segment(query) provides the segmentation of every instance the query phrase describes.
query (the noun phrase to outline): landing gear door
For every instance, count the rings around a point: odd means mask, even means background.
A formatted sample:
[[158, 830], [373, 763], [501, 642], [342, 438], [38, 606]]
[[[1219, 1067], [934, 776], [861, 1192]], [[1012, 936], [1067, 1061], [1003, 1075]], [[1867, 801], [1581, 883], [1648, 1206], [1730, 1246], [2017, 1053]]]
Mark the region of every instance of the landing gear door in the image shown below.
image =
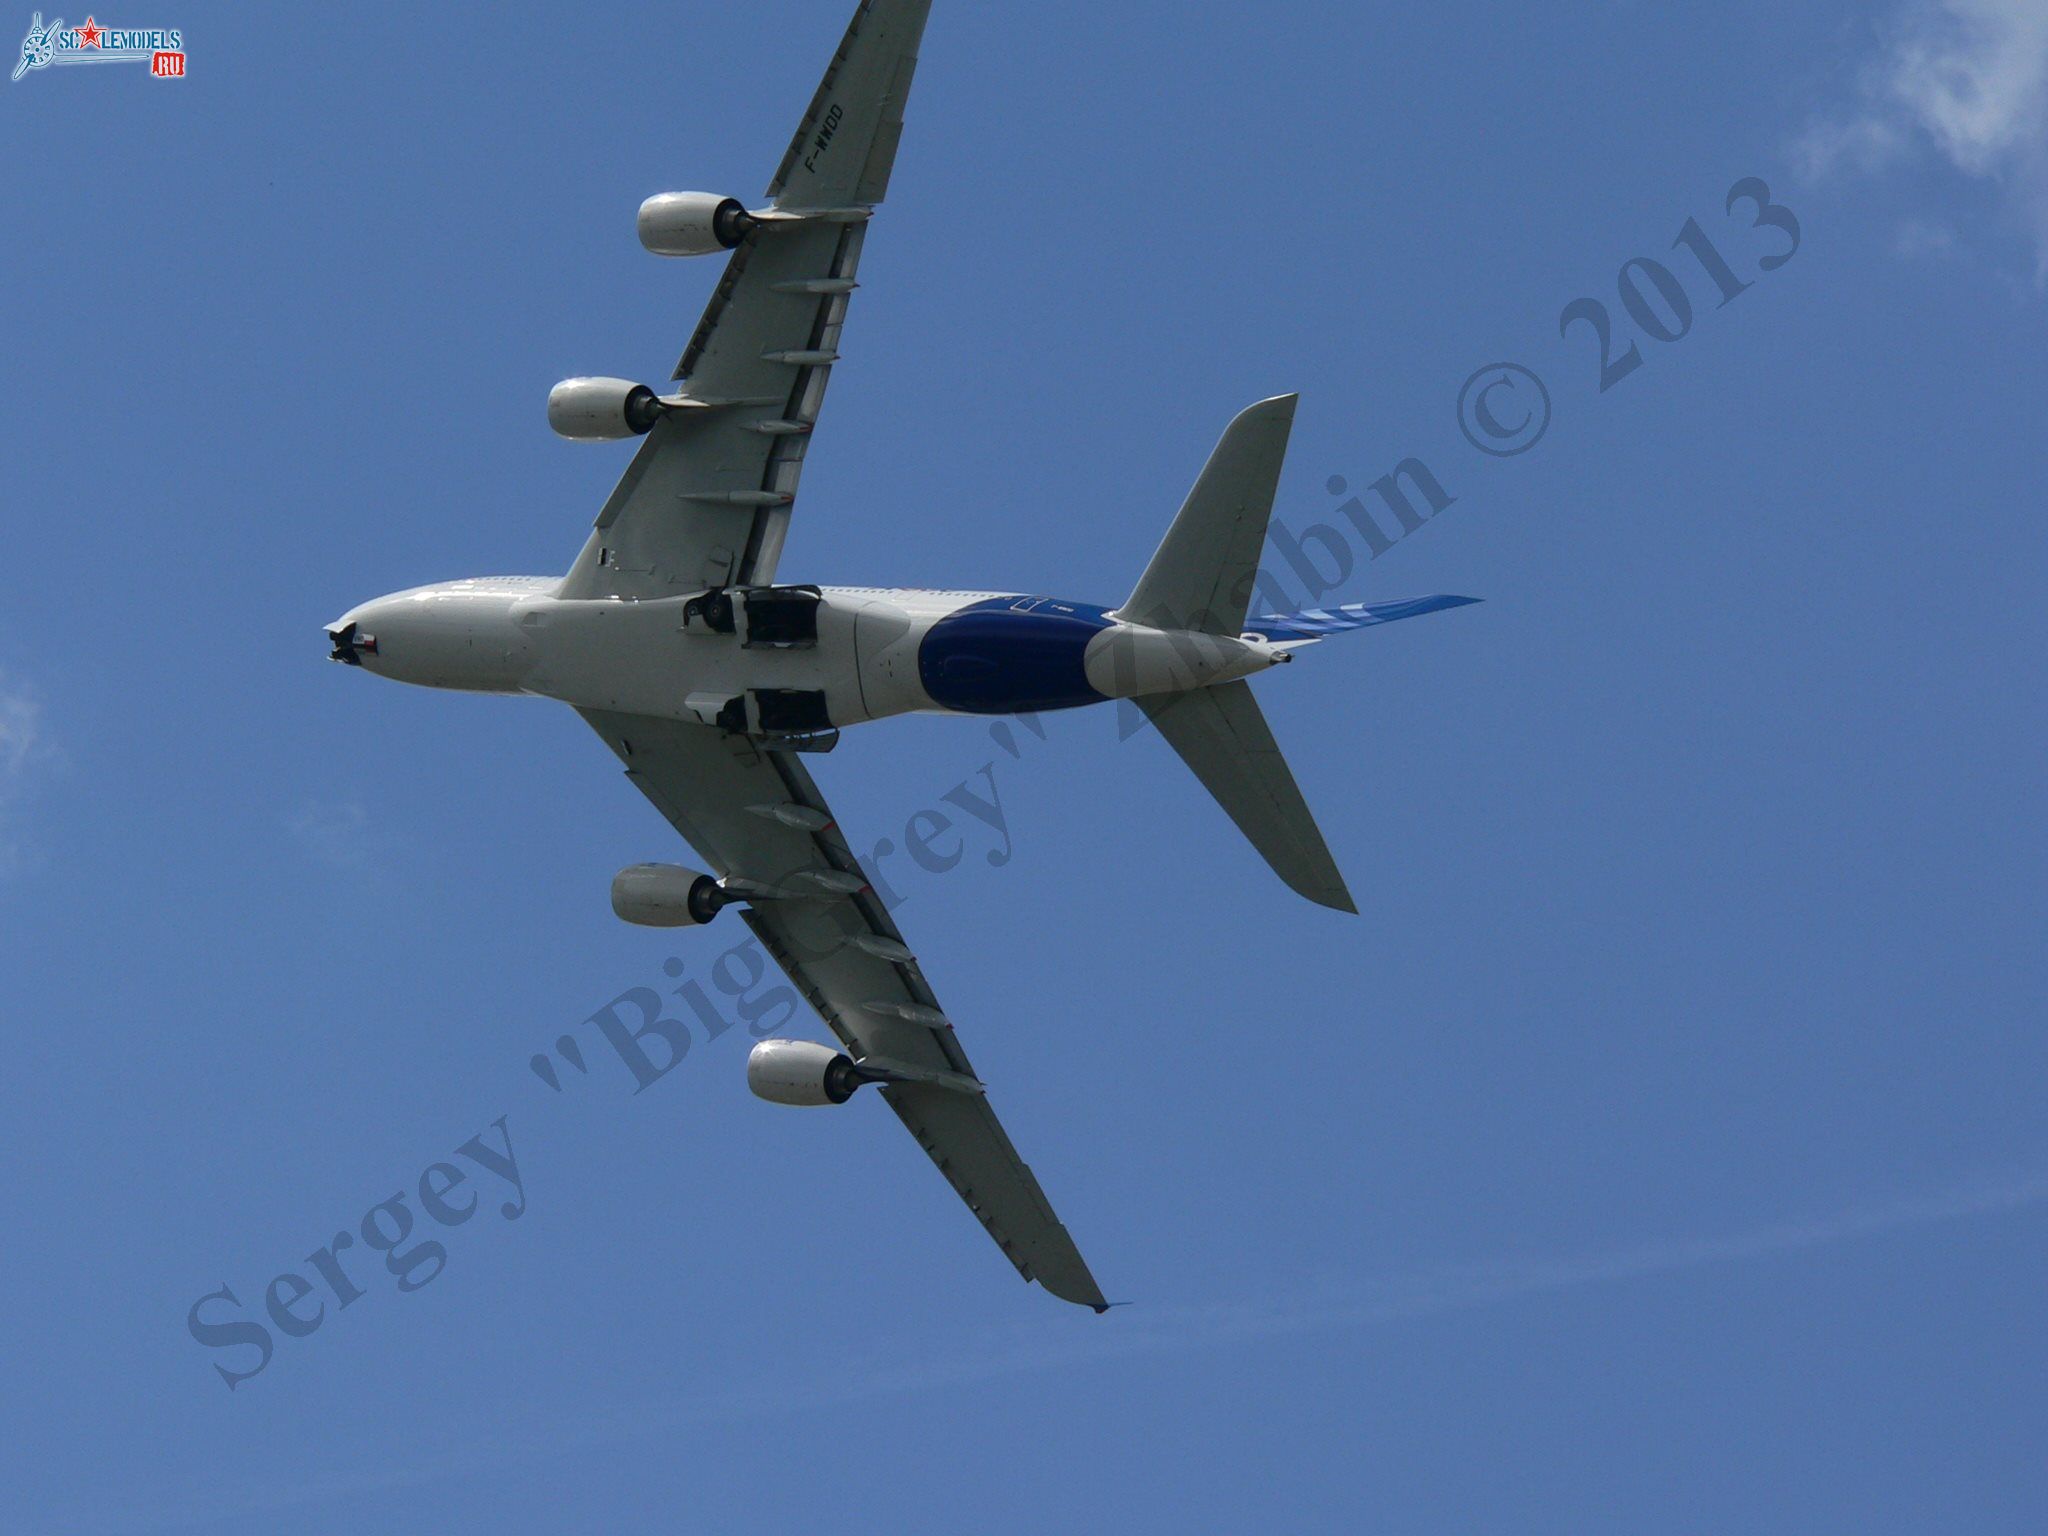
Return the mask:
[[748, 648], [813, 648], [819, 641], [819, 612], [823, 594], [817, 586], [751, 590], [744, 594], [745, 626], [744, 645]]

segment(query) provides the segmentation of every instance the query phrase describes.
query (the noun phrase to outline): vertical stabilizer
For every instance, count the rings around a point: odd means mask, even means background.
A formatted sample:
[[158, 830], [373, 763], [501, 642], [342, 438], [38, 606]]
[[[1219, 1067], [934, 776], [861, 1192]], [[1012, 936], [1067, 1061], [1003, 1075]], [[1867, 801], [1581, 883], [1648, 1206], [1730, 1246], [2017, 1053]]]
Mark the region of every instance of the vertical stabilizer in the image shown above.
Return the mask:
[[1278, 480], [1291, 433], [1298, 396], [1288, 395], [1260, 402], [1243, 412], [1228, 428], [1153, 559], [1117, 618], [1158, 628], [1237, 636], [1242, 630], [1266, 537]]

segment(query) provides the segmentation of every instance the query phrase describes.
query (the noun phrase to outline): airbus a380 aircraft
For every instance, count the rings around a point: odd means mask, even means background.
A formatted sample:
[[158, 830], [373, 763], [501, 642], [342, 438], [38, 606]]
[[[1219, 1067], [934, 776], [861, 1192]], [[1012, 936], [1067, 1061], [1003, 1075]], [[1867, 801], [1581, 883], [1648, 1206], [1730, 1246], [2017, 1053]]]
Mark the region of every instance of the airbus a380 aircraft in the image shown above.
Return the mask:
[[753, 1049], [747, 1078], [760, 1097], [788, 1105], [838, 1105], [873, 1083], [1020, 1272], [1066, 1300], [1105, 1310], [1104, 1294], [995, 1115], [947, 1016], [801, 759], [833, 748], [843, 727], [911, 711], [1001, 716], [1134, 698], [1282, 879], [1313, 902], [1357, 910], [1245, 681], [1324, 636], [1469, 602], [1440, 597], [1250, 620], [1247, 608], [1295, 409], [1292, 395], [1255, 404], [1230, 426], [1135, 590], [1116, 610], [1029, 595], [777, 585], [778, 568], [805, 457], [839, 348], [867, 226], [888, 187], [930, 0], [863, 0], [759, 210], [711, 193], [657, 195], [639, 210], [640, 240], [658, 256], [732, 254], [667, 395], [620, 379], [572, 378], [550, 394], [554, 430], [575, 440], [645, 439], [567, 577], [475, 578], [398, 593], [358, 607], [330, 627], [333, 659], [394, 680], [443, 689], [553, 697], [576, 708], [624, 762], [628, 776], [710, 867], [639, 865], [616, 876], [611, 902], [623, 920], [658, 928], [703, 924], [732, 904], [837, 1036], [839, 1046], [771, 1039]]

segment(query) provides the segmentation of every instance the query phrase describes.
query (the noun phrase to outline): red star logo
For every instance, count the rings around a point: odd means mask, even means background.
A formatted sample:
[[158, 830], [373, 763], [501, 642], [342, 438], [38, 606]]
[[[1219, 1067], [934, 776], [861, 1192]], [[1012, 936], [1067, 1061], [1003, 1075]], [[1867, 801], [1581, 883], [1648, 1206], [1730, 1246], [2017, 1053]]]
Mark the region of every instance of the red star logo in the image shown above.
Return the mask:
[[86, 22], [76, 30], [79, 46], [83, 48], [100, 48], [102, 44], [103, 29], [98, 28], [93, 18], [89, 16]]

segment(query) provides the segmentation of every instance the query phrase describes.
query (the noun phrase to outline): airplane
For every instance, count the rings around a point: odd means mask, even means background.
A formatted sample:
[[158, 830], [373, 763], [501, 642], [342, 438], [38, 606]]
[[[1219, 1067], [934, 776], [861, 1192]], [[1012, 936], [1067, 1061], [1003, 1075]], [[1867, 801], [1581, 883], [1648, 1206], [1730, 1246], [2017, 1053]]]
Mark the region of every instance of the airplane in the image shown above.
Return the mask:
[[640, 240], [656, 256], [727, 256], [728, 265], [665, 393], [623, 379], [571, 378], [551, 391], [547, 412], [554, 431], [576, 441], [643, 440], [566, 577], [472, 578], [398, 592], [355, 608], [328, 628], [332, 660], [397, 682], [478, 693], [540, 695], [575, 707], [708, 869], [649, 862], [616, 875], [611, 905], [623, 921], [662, 929], [707, 924], [732, 905], [829, 1027], [837, 1046], [777, 1037], [753, 1048], [746, 1073], [756, 1095], [787, 1106], [838, 1106], [873, 1084], [1028, 1283], [1102, 1313], [1109, 1305], [1078, 1248], [999, 1122], [947, 1014], [804, 764], [854, 725], [916, 711], [986, 717], [1134, 700], [1286, 885], [1326, 908], [1358, 910], [1246, 682], [1328, 636], [1472, 602], [1452, 595], [1251, 618], [1250, 599], [1295, 411], [1294, 395], [1255, 403], [1230, 425], [1134, 590], [1116, 609], [1034, 595], [793, 585], [777, 580], [801, 473], [839, 349], [868, 226], [889, 187], [930, 0], [863, 0], [758, 209], [719, 194], [671, 193], [648, 198], [637, 214]]

